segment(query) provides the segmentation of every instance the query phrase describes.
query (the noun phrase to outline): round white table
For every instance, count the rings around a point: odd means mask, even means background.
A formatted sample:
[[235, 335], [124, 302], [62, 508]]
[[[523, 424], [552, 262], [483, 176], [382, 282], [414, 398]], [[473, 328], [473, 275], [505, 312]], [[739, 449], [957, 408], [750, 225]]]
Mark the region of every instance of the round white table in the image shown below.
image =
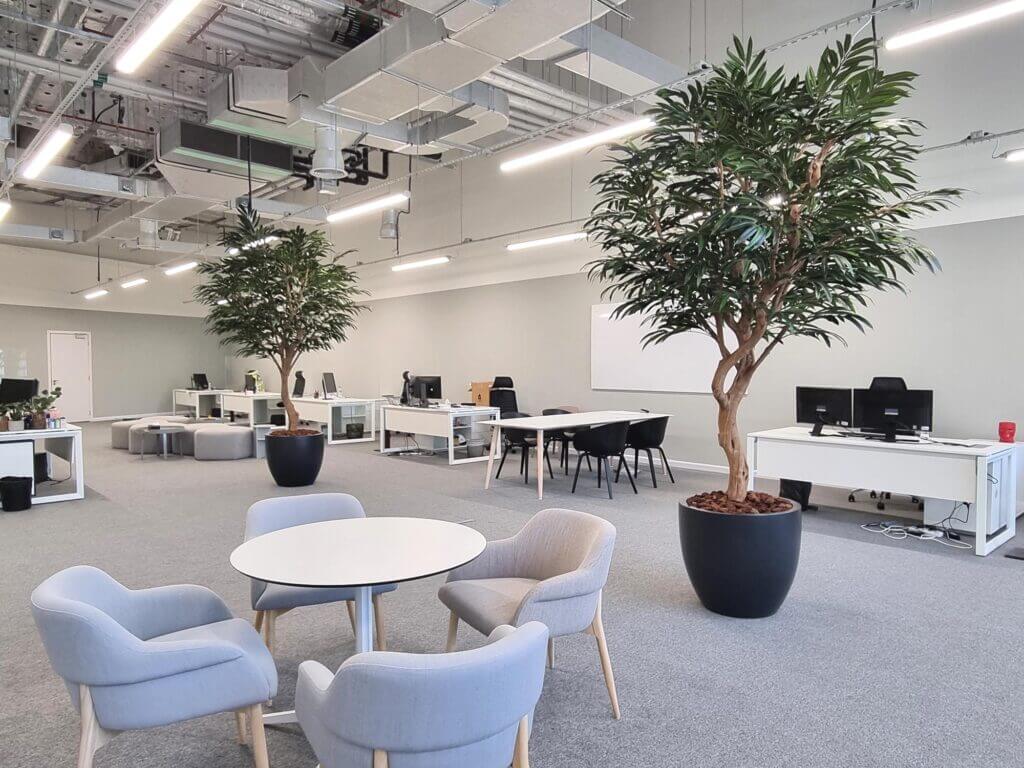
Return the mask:
[[[265, 582], [292, 586], [329, 588], [349, 587], [354, 589], [356, 653], [373, 650], [373, 627], [372, 586], [402, 582], [444, 573], [472, 561], [481, 554], [487, 542], [481, 533], [462, 525], [439, 520], [414, 518], [356, 518], [307, 524], [283, 529], [253, 538], [236, 548], [230, 556], [231, 565], [242, 574]], [[264, 716], [267, 723], [295, 722], [293, 713], [280, 712]]]

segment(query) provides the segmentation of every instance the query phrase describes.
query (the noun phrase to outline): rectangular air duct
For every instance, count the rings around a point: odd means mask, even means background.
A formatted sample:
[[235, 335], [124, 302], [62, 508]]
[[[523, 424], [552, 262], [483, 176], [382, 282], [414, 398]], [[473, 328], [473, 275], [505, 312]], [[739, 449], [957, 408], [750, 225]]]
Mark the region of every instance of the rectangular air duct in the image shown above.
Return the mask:
[[161, 129], [158, 138], [157, 161], [223, 174], [239, 178], [247, 178], [250, 167], [253, 180], [268, 182], [281, 180], [293, 174], [293, 151], [290, 145], [253, 138], [209, 126], [178, 120]]

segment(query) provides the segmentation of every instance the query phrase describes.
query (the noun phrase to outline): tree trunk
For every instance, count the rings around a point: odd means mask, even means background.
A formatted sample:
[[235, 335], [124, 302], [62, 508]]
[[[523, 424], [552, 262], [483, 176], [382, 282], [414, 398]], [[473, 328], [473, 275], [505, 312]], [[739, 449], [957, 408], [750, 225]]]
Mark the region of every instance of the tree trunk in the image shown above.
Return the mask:
[[292, 364], [289, 361], [285, 360], [280, 367], [281, 381], [281, 397], [286, 413], [286, 428], [290, 430], [297, 429], [299, 424], [299, 415], [292, 401], [289, 386], [289, 379], [292, 368]]
[[742, 394], [731, 391], [724, 405], [720, 403], [718, 417], [718, 441], [727, 457], [729, 472], [727, 495], [731, 500], [742, 501], [746, 497], [749, 475], [744, 442], [737, 425], [737, 413]]

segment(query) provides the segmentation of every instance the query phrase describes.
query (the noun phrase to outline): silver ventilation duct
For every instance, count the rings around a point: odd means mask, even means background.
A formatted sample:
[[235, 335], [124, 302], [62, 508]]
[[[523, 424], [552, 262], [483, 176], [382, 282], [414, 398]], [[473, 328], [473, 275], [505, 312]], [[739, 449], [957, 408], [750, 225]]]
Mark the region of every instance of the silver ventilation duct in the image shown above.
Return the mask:
[[381, 225], [379, 235], [380, 239], [387, 239], [398, 240], [399, 215], [401, 211], [394, 209], [387, 209], [382, 213]]
[[345, 160], [341, 150], [341, 138], [337, 129], [329, 126], [317, 126], [315, 130], [315, 148], [312, 160], [311, 174], [318, 179], [335, 180], [344, 178], [348, 175], [345, 166]]

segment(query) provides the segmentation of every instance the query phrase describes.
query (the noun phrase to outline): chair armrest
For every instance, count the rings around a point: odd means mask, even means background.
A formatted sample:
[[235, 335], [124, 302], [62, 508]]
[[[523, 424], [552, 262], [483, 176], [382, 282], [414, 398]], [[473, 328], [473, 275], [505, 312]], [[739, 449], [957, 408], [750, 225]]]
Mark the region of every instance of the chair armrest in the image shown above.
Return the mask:
[[318, 717], [326, 706], [330, 687], [336, 676], [326, 667], [317, 661], [306, 661], [301, 663], [298, 669], [295, 692], [295, 707], [298, 718], [301, 720], [311, 716]]
[[142, 674], [135, 680], [124, 682], [136, 682], [167, 677], [214, 666], [241, 658], [245, 653], [237, 646], [227, 642], [202, 639], [195, 640], [147, 641], [141, 643], [142, 647], [139, 652], [140, 670]]
[[508, 538], [487, 543], [483, 552], [474, 560], [450, 572], [447, 581], [454, 581], [493, 578], [515, 577], [515, 538]]
[[231, 619], [233, 615], [219, 596], [207, 588], [195, 585], [175, 585], [128, 591], [132, 615], [123, 622], [135, 635], [144, 640], [189, 628]]
[[593, 594], [603, 588], [603, 581], [599, 574], [589, 569], [580, 569], [552, 577], [539, 582], [527, 595], [524, 599], [520, 611], [528, 604], [561, 600]]

